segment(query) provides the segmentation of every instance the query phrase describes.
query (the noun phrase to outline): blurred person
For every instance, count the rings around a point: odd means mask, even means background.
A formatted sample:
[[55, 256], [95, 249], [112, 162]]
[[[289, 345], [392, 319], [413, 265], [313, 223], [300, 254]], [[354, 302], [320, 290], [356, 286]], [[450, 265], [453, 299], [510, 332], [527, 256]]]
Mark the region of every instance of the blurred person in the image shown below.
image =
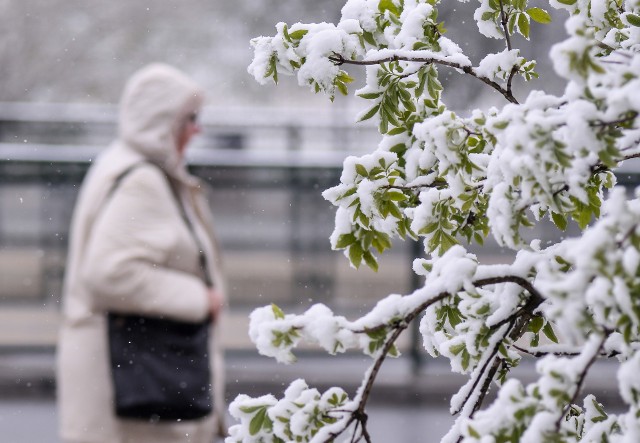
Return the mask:
[[[127, 83], [120, 104], [117, 139], [92, 165], [83, 183], [73, 215], [63, 297], [63, 319], [59, 337], [57, 361], [57, 390], [61, 438], [65, 443], [185, 442], [210, 443], [222, 429], [224, 383], [217, 329], [224, 301], [224, 291], [209, 206], [204, 196], [203, 184], [187, 172], [184, 162], [184, 153], [191, 138], [200, 131], [197, 120], [204, 94], [196, 83], [180, 71], [167, 65], [152, 64], [135, 73]], [[209, 354], [205, 359], [211, 372], [213, 411], [202, 418], [179, 420], [130, 419], [117, 416], [114, 407], [114, 384], [110, 359], [107, 316], [111, 312], [142, 315], [185, 322], [205, 322], [209, 319]]]

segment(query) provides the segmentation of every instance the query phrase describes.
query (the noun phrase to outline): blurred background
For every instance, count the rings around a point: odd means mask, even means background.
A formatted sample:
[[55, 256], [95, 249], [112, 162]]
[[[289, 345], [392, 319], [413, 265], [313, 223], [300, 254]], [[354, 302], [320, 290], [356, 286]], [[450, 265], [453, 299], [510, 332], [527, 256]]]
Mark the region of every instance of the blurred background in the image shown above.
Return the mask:
[[[342, 254], [330, 250], [328, 238], [333, 228], [334, 209], [320, 197], [321, 191], [338, 183], [344, 157], [371, 152], [380, 140], [372, 124], [355, 125], [355, 115], [367, 104], [355, 97], [337, 97], [334, 103], [298, 85], [294, 78], [283, 78], [280, 85], [259, 86], [245, 71], [253, 55], [248, 41], [255, 36], [274, 34], [276, 22], [338, 22], [344, 0], [150, 0], [94, 2], [75, 0], [0, 0], [0, 393], [0, 434], [6, 442], [56, 442], [53, 367], [69, 223], [76, 194], [91, 160], [114, 138], [118, 97], [127, 78], [145, 64], [156, 61], [172, 64], [193, 76], [207, 91], [208, 101], [202, 120], [204, 131], [189, 153], [192, 171], [212, 185], [211, 197], [230, 288], [230, 314], [222, 337], [227, 346], [230, 399], [238, 392], [279, 394], [287, 383], [301, 375], [321, 387], [339, 383], [354, 391], [369, 361], [355, 354], [327, 359], [313, 349], [303, 349], [300, 364], [287, 369], [257, 355], [247, 336], [247, 315], [256, 307], [275, 302], [288, 311], [301, 311], [319, 301], [351, 319], [362, 314], [382, 297], [392, 293], [407, 293], [419, 283], [411, 271], [411, 260], [421, 252], [418, 243], [396, 241], [394, 249], [382, 258], [379, 272], [351, 269]], [[395, 441], [415, 441], [423, 432], [442, 433], [451, 421], [444, 402], [463, 380], [449, 375], [446, 362], [426, 361], [414, 329], [401, 339], [404, 355], [383, 371], [373, 435], [386, 442], [391, 421], [408, 433]], [[479, 36], [468, 4], [449, 2], [440, 9], [450, 37], [477, 63], [485, 53], [502, 50], [503, 43]], [[502, 104], [501, 98], [477, 81], [441, 67], [446, 101], [452, 109], [463, 114], [474, 108]], [[547, 55], [550, 45], [565, 35], [558, 19], [543, 29], [532, 23], [535, 45], [520, 39], [515, 42], [527, 59], [537, 59], [545, 90], [560, 94], [564, 83], [554, 75]], [[492, 244], [478, 253], [484, 262], [503, 262], [511, 256]], [[535, 82], [516, 85], [517, 97], [524, 98], [528, 89], [543, 87]], [[549, 239], [558, 234], [543, 225], [530, 235]], [[362, 85], [363, 72], [354, 69], [355, 89]], [[41, 432], [27, 425], [40, 422]]]

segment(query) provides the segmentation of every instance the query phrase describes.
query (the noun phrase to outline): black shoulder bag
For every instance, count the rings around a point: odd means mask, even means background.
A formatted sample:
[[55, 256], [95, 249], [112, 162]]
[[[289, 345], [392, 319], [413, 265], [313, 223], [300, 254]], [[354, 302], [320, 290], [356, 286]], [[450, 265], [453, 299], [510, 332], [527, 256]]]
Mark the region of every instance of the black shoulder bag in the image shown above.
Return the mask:
[[[212, 404], [209, 353], [209, 341], [210, 319], [197, 323], [170, 320], [165, 318], [123, 314], [110, 312], [107, 316], [111, 371], [115, 393], [115, 414], [122, 418], [165, 421], [197, 419], [212, 413]], [[212, 287], [208, 271], [207, 261], [198, 238], [175, 189], [171, 186], [182, 216], [197, 244], [200, 252], [200, 260], [207, 286]], [[107, 197], [111, 196], [124, 177], [137, 167], [147, 163], [138, 163], [130, 167], [117, 177]]]

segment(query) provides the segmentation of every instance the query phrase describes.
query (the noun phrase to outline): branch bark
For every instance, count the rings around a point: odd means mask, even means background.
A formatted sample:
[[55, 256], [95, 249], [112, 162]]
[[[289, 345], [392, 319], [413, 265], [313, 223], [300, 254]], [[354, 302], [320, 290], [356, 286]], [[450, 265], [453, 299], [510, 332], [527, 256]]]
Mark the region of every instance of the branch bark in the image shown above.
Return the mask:
[[503, 27], [503, 31], [504, 31], [507, 48], [509, 50], [513, 49], [512, 48], [510, 37], [510, 35], [508, 31], [508, 21], [509, 19], [508, 14], [506, 14], [504, 10], [504, 6], [502, 0], [500, 0], [499, 4], [500, 6], [501, 26]]
[[608, 333], [604, 333], [597, 349], [593, 354], [579, 375], [575, 390], [573, 394], [571, 399], [563, 409], [562, 413], [557, 419], [555, 423], [555, 430], [557, 434], [560, 430], [562, 420], [566, 415], [569, 411], [571, 407], [575, 402], [584, 384], [585, 379], [588, 372], [591, 367], [601, 353], [603, 347], [609, 335]]
[[[365, 408], [373, 388], [377, 376], [384, 361], [400, 335], [416, 317], [430, 306], [452, 295], [446, 291], [424, 302], [409, 313], [403, 320], [392, 325], [379, 325], [365, 330], [353, 331], [357, 333], [364, 333], [388, 327], [394, 330], [381, 349], [362, 387], [361, 396], [357, 409], [351, 412], [351, 416], [340, 431], [331, 434], [327, 442], [331, 441], [346, 431], [353, 422], [357, 421], [362, 428], [363, 438], [367, 439], [366, 424], [366, 416]], [[487, 368], [489, 363], [493, 361], [489, 374], [485, 379], [481, 393], [474, 407], [474, 412], [479, 409], [487, 393], [489, 385], [502, 362], [495, 359], [501, 344], [507, 337], [513, 339], [515, 335], [521, 334], [528, 320], [535, 310], [544, 300], [541, 294], [529, 281], [522, 277], [513, 275], [475, 280], [472, 285], [479, 287], [505, 283], [512, 283], [517, 284], [531, 294], [526, 304], [507, 319], [512, 324], [505, 332], [503, 338], [498, 341], [484, 367], [478, 374], [483, 375]], [[476, 392], [477, 383], [470, 392]], [[469, 397], [462, 403], [466, 404]], [[483, 378], [478, 376], [478, 381]]]
[[411, 57], [395, 55], [388, 57], [375, 60], [351, 60], [344, 58], [341, 54], [335, 53], [328, 59], [338, 66], [343, 64], [360, 65], [375, 65], [395, 61], [404, 61], [428, 64], [438, 64], [460, 70], [469, 75], [478, 79], [497, 91], [502, 95], [511, 103], [518, 104], [516, 98], [506, 89], [496, 82], [477, 74], [473, 67], [443, 60], [431, 57]]

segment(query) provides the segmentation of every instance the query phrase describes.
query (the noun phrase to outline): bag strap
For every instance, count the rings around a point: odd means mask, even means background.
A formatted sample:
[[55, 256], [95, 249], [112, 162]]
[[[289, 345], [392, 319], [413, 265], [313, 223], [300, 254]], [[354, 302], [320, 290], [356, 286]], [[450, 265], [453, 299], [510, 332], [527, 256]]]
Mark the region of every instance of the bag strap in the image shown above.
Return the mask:
[[146, 165], [151, 165], [161, 170], [166, 178], [181, 214], [181, 216], [194, 240], [198, 249], [200, 267], [203, 272], [205, 285], [210, 289], [214, 286], [211, 278], [208, 260], [204, 251], [203, 245], [198, 235], [197, 235], [193, 224], [187, 213], [182, 200], [170, 177], [155, 164], [147, 161], [141, 161], [128, 167], [115, 178], [105, 198], [105, 203], [111, 198], [126, 176], [139, 167]]
[[199, 254], [199, 263], [204, 275], [204, 281], [207, 287], [211, 289], [214, 285], [209, 272], [209, 266], [207, 257], [204, 251], [203, 245], [200, 238], [196, 233], [195, 228], [190, 218], [187, 213], [182, 200], [176, 188], [171, 184], [171, 179], [167, 176], [172, 192], [180, 210], [182, 218], [189, 230], [197, 246]]

